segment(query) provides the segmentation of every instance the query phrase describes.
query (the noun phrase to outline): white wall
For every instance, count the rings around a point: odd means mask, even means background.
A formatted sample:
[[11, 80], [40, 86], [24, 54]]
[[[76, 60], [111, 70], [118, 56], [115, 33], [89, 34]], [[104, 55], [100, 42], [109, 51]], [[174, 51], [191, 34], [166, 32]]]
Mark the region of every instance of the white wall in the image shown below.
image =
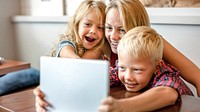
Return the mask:
[[169, 25], [157, 24], [153, 24], [152, 27], [156, 29], [163, 37], [164, 38], [176, 48], [188, 58], [192, 61], [198, 66], [200, 67], [200, 42], [200, 25], [179, 25], [173, 24]]
[[198, 66], [200, 67], [200, 43], [199, 45], [200, 39], [200, 8], [147, 8], [147, 11], [150, 16], [150, 20], [153, 28], [154, 28], [169, 42], [182, 53], [192, 61]]
[[20, 14], [20, 5], [19, 0], [0, 0], [0, 57], [3, 57], [7, 59], [14, 59], [18, 58], [16, 56], [15, 41], [15, 37], [13, 25], [11, 21], [11, 18], [12, 16]]
[[39, 70], [40, 66], [40, 60], [39, 60], [41, 56], [44, 56], [49, 54], [54, 42], [59, 35], [65, 32], [67, 28], [67, 24], [68, 18], [64, 17], [41, 17], [19, 16], [15, 16], [14, 18], [13, 16], [14, 26], [14, 27], [16, 31], [16, 43], [18, 54], [17, 53], [18, 59], [19, 60], [23, 60], [31, 63], [32, 67], [38, 68]]

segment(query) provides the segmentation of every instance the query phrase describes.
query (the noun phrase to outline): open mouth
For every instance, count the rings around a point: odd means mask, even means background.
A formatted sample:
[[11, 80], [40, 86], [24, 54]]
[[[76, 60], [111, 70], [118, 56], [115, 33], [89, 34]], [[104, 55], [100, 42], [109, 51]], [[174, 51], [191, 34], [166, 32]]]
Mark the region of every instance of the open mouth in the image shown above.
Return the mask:
[[88, 37], [87, 35], [86, 37], [85, 37], [88, 42], [94, 42], [96, 39]]

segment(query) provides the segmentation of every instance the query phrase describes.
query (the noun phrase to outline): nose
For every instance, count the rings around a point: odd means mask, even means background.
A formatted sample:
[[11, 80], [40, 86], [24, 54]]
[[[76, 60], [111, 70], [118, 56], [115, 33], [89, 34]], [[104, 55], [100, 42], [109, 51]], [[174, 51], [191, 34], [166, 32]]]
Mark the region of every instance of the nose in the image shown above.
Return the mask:
[[95, 34], [96, 34], [97, 29], [95, 26], [91, 27], [90, 32], [90, 33]]
[[120, 39], [119, 33], [115, 30], [113, 30], [110, 35], [111, 40], [119, 41]]
[[134, 74], [131, 70], [127, 70], [124, 77], [126, 79], [124, 80], [133, 81], [135, 79]]

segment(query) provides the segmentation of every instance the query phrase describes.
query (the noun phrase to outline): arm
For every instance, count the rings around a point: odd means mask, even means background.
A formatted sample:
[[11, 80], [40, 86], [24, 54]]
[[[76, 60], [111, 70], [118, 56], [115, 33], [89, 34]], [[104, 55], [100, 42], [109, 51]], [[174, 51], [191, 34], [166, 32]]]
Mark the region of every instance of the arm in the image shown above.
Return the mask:
[[198, 96], [200, 96], [200, 70], [198, 66], [197, 66], [191, 61], [181, 53], [175, 48], [171, 45], [164, 39], [163, 38], [164, 46], [164, 52], [163, 57], [165, 61], [179, 69], [181, 73], [181, 77], [182, 77], [187, 81], [194, 85], [195, 86], [197, 90]]
[[[101, 112], [106, 111], [123, 112], [127, 112], [150, 111], [154, 110], [159, 109], [166, 106], [175, 104], [176, 101], [178, 97], [178, 95], [177, 91], [172, 88], [168, 87], [160, 86], [159, 87], [155, 87], [146, 91], [143, 93], [139, 95], [129, 98], [117, 100], [111, 97], [107, 97], [109, 98], [103, 100], [99, 108], [99, 111]], [[169, 94], [170, 96], [170, 97], [168, 96]]]
[[100, 51], [96, 50], [95, 51], [91, 50], [87, 50], [82, 57], [79, 57], [76, 53], [75, 48], [72, 46], [67, 45], [63, 47], [60, 52], [59, 56], [63, 58], [77, 58], [92, 59], [99, 59], [99, 58], [102, 53]]
[[100, 59], [100, 58], [102, 54], [101, 50], [95, 49], [96, 50], [90, 49], [92, 50], [88, 50], [83, 54], [82, 58], [87, 59]]
[[100, 58], [102, 54], [106, 55], [106, 57], [110, 57], [111, 49], [109, 44], [107, 40], [108, 39], [105, 39], [104, 46], [103, 47], [99, 49], [93, 49], [95, 50], [91, 49], [93, 50], [87, 50], [83, 56], [82, 58], [88, 58], [89, 57], [93, 59], [99, 59]]
[[63, 47], [60, 52], [59, 56], [65, 58], [80, 58], [75, 52], [75, 48], [71, 46], [66, 45], [66, 46]]

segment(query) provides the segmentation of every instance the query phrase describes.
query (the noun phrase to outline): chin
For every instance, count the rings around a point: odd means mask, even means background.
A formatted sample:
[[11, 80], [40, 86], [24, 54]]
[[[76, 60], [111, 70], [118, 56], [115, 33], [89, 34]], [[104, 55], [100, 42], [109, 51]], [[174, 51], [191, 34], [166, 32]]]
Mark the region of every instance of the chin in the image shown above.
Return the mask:
[[116, 54], [117, 54], [117, 49], [113, 48], [112, 47], [112, 52]]
[[130, 92], [135, 92], [135, 90], [131, 89], [127, 87], [126, 86], [126, 90]]
[[127, 91], [132, 92], [138, 92], [139, 90], [139, 89], [135, 87], [136, 88], [133, 88], [125, 87]]

